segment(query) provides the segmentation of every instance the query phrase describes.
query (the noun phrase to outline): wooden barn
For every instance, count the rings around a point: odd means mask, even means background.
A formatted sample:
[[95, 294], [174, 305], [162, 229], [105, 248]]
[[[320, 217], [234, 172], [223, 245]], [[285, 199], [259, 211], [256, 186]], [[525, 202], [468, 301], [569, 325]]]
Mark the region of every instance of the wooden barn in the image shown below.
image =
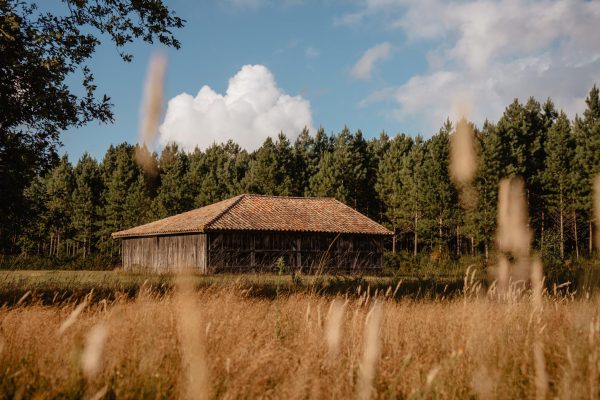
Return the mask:
[[253, 195], [245, 194], [197, 209], [112, 234], [113, 238], [122, 239], [122, 257], [124, 270], [141, 270], [160, 273], [177, 271], [181, 269], [191, 268], [201, 273], [260, 271], [273, 271], [277, 260], [282, 257], [288, 269], [310, 273], [318, 271], [339, 272], [375, 272], [383, 267], [384, 239], [393, 233], [355, 210], [332, 198], [288, 197]]

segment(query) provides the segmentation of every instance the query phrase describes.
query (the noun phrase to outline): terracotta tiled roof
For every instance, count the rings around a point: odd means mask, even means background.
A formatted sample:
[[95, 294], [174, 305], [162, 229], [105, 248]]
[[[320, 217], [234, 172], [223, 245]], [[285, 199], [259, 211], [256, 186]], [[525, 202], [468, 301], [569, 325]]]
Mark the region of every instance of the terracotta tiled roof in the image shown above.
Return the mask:
[[221, 202], [126, 230], [113, 233], [113, 238], [181, 233], [232, 230], [254, 230], [365, 234], [382, 235], [393, 234], [389, 230], [355, 210], [332, 198], [288, 197], [252, 195], [244, 194]]

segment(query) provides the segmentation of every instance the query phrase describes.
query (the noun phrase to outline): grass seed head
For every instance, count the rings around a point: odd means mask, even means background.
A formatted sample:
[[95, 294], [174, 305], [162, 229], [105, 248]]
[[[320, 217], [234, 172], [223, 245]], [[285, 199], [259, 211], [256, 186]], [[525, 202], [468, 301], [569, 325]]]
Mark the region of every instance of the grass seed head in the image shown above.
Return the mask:
[[327, 318], [325, 328], [325, 332], [329, 353], [332, 358], [338, 356], [340, 344], [342, 338], [343, 318], [346, 305], [347, 304], [336, 298], [332, 303]]
[[498, 217], [497, 240], [498, 246], [501, 251], [510, 253], [516, 258], [528, 256], [530, 251], [532, 237], [532, 233], [529, 227], [529, 221], [527, 204], [524, 189], [524, 181], [520, 178], [514, 177], [504, 179], [500, 182], [498, 200]]
[[81, 365], [84, 375], [89, 379], [93, 378], [100, 370], [102, 362], [102, 355], [105, 343], [108, 333], [107, 327], [103, 324], [97, 324], [87, 333], [85, 344], [81, 358]]
[[359, 376], [357, 397], [362, 400], [370, 399], [374, 393], [373, 382], [375, 378], [377, 362], [379, 357], [380, 346], [379, 331], [383, 313], [381, 304], [377, 301], [366, 316], [364, 333], [363, 352], [359, 370]]
[[464, 185], [468, 185], [473, 178], [477, 167], [473, 127], [465, 118], [461, 118], [457, 123], [455, 133], [451, 136], [450, 149], [450, 169], [453, 179], [458, 183]]
[[65, 331], [75, 323], [80, 315], [87, 305], [87, 300], [85, 300], [77, 306], [71, 313], [69, 316], [61, 325], [58, 332], [60, 336], [61, 335], [65, 333]]
[[147, 148], [152, 148], [157, 136], [159, 123], [162, 110], [164, 86], [164, 81], [166, 69], [166, 57], [159, 53], [153, 55], [150, 61], [147, 78], [145, 84], [144, 96], [140, 116], [140, 128], [138, 141], [140, 145], [136, 150], [135, 158], [138, 164], [146, 173], [152, 174], [156, 172], [151, 153]]

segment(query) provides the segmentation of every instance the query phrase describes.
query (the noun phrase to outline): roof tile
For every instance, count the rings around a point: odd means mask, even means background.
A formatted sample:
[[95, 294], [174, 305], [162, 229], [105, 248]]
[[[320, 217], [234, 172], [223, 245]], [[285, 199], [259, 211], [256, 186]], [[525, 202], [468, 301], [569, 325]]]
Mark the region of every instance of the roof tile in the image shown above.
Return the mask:
[[332, 198], [294, 197], [251, 195], [242, 195], [191, 211], [123, 231], [113, 233], [113, 238], [193, 232], [232, 230], [254, 230], [341, 233], [384, 235], [391, 235], [389, 230], [350, 207]]

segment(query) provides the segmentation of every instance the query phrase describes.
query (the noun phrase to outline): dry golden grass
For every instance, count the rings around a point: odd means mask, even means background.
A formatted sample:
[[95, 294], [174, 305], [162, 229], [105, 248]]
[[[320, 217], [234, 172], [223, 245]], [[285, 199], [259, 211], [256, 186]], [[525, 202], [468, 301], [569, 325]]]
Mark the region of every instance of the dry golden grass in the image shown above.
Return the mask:
[[[250, 298], [235, 290], [209, 289], [197, 293], [157, 297], [143, 290], [136, 300], [89, 304], [72, 319], [76, 304], [60, 307], [33, 305], [0, 308], [0, 398], [185, 398], [201, 394], [213, 398], [367, 398], [467, 398], [598, 398], [600, 374], [600, 297], [584, 300], [543, 298], [543, 307], [535, 307], [525, 298], [520, 301], [502, 302], [476, 296], [443, 301], [398, 301], [363, 297], [349, 299], [302, 295], [294, 295], [273, 300]], [[101, 341], [100, 355], [91, 371], [84, 368], [82, 362], [94, 340]]]

